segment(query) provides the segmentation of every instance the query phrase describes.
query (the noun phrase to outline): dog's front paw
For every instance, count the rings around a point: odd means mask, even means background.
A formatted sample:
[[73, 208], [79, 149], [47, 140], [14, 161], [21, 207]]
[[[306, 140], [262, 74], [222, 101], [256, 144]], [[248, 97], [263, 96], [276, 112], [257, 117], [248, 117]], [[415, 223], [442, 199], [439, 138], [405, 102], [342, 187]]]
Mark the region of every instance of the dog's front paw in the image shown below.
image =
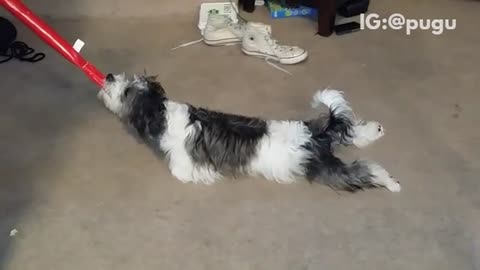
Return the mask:
[[368, 166], [370, 173], [372, 176], [372, 183], [377, 186], [381, 186], [387, 188], [389, 191], [394, 192], [400, 192], [401, 190], [401, 186], [399, 182], [387, 171], [377, 163], [371, 162]]

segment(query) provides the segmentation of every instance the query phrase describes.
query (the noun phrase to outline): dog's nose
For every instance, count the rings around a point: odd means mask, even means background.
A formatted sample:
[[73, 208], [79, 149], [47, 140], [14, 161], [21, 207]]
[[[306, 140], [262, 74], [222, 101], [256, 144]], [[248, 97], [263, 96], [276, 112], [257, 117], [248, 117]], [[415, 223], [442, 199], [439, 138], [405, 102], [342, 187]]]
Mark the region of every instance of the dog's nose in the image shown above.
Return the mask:
[[116, 79], [114, 77], [110, 72], [108, 75], [107, 73], [106, 80], [108, 82], [112, 82]]

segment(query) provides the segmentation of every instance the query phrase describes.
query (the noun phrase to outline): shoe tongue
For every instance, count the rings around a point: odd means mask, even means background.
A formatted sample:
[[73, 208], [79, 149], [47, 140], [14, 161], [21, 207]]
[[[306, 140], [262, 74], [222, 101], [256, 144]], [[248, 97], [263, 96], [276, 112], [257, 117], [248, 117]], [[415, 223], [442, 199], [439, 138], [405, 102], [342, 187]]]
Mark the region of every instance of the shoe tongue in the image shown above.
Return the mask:
[[257, 30], [258, 31], [265, 34], [270, 35], [272, 34], [271, 26], [266, 24], [260, 23], [251, 23], [251, 26]]

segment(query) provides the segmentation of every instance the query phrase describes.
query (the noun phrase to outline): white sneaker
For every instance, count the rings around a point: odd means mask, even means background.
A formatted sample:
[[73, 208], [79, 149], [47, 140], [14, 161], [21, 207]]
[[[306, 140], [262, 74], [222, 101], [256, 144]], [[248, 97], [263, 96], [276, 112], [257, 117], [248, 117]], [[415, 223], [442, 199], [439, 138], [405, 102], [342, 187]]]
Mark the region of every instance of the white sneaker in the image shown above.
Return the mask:
[[274, 60], [279, 62], [282, 64], [296, 64], [305, 60], [308, 56], [307, 51], [301, 48], [295, 46], [279, 45], [276, 40], [272, 39], [271, 34], [271, 27], [266, 24], [249, 22], [246, 27], [242, 42], [242, 50], [245, 54]]
[[235, 24], [229, 16], [211, 13], [208, 18], [206, 26], [204, 32], [204, 36], [203, 41], [208, 45], [216, 46], [227, 45], [238, 43], [241, 43], [245, 30], [245, 24], [240, 22]]

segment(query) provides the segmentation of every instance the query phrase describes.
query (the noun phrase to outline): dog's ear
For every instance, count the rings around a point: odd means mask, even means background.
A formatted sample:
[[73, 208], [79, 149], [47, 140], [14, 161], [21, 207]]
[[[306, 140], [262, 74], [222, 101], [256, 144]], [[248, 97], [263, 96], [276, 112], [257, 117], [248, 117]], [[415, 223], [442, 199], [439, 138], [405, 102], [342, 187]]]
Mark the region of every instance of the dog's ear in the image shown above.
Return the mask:
[[151, 91], [157, 92], [158, 93], [162, 95], [162, 96], [166, 94], [160, 82], [156, 80], [157, 76], [147, 76], [145, 79], [148, 85], [148, 89]]

